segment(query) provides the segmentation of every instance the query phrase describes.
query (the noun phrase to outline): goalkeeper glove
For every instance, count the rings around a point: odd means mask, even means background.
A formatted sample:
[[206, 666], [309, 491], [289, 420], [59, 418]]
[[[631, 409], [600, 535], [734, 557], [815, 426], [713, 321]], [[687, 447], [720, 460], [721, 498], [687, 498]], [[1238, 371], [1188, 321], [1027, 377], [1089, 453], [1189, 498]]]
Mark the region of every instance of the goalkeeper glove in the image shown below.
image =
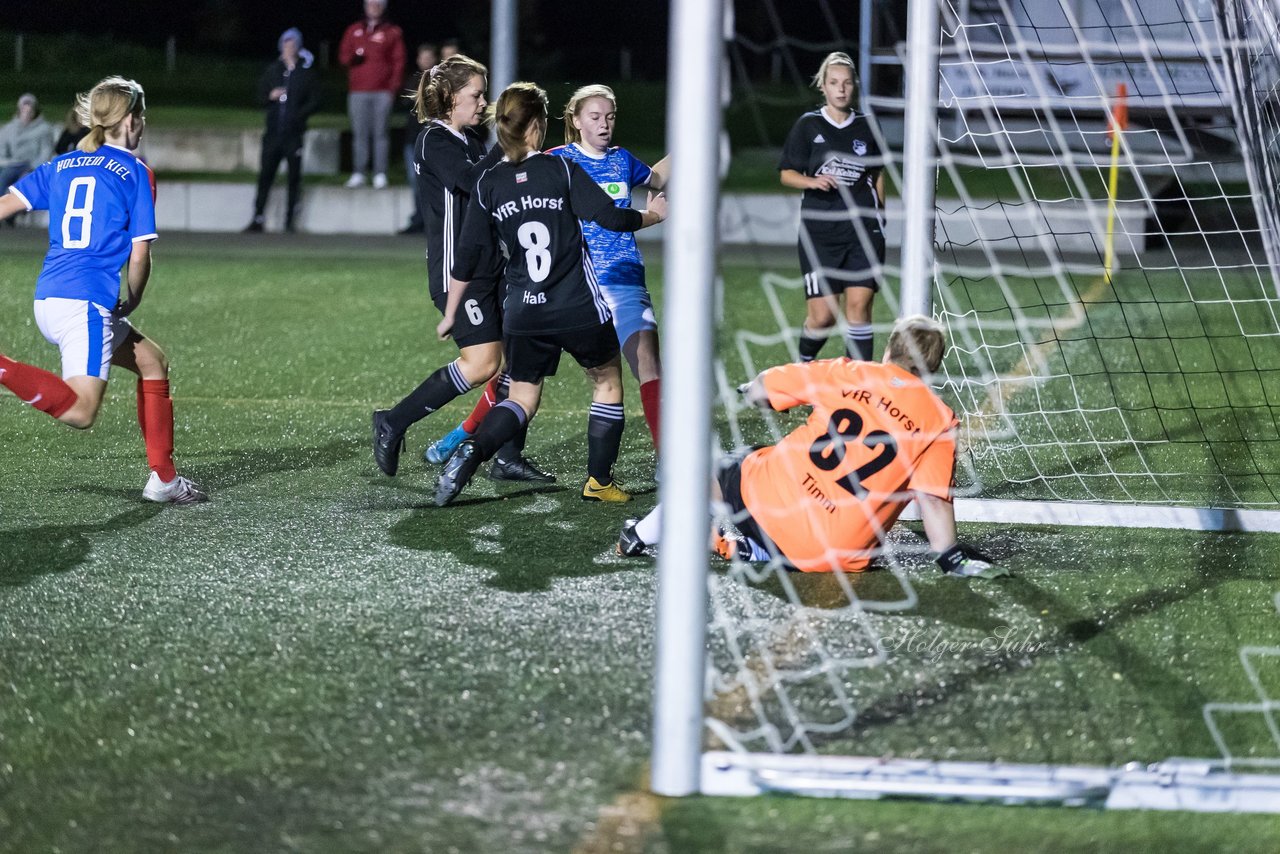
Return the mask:
[[971, 547], [961, 544], [957, 544], [938, 556], [936, 563], [948, 574], [963, 577], [995, 578], [1009, 575], [1008, 570], [995, 564], [994, 559]]

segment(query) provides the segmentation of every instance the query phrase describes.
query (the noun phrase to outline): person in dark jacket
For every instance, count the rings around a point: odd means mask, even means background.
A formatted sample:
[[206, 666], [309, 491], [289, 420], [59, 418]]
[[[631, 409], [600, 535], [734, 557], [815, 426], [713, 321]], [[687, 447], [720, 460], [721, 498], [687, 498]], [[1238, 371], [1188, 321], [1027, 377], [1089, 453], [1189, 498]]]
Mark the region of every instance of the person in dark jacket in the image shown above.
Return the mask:
[[422, 74], [429, 72], [438, 63], [438, 54], [436, 46], [431, 43], [422, 43], [417, 47], [416, 62], [416, 70], [407, 82], [405, 99], [410, 103], [406, 116], [404, 154], [406, 172], [415, 202], [414, 209], [407, 226], [398, 233], [402, 235], [421, 234], [425, 232], [425, 224], [421, 208], [417, 202], [417, 176], [414, 161], [417, 138], [426, 125], [417, 115], [416, 96]]
[[260, 169], [253, 218], [245, 232], [260, 232], [264, 230], [264, 213], [270, 190], [281, 161], [286, 160], [288, 167], [288, 192], [285, 225], [286, 231], [294, 232], [301, 185], [301, 167], [303, 140], [308, 119], [319, 107], [321, 92], [312, 54], [303, 47], [302, 33], [296, 28], [291, 28], [282, 33], [278, 41], [280, 56], [266, 68], [258, 83], [258, 100], [266, 109]]
[[88, 135], [89, 129], [82, 124], [79, 118], [77, 109], [73, 106], [69, 110], [64, 121], [63, 129], [54, 145], [54, 156], [64, 154], [76, 149], [81, 139]]

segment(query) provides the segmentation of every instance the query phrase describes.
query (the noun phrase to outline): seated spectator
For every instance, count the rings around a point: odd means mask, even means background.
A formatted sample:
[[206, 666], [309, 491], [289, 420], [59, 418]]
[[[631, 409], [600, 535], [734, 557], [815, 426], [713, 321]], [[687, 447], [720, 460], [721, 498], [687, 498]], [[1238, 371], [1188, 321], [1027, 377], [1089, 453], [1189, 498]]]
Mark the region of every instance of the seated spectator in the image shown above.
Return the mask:
[[4, 192], [17, 180], [51, 158], [54, 148], [54, 129], [41, 115], [38, 99], [30, 92], [19, 97], [14, 118], [0, 129], [0, 192]]
[[54, 157], [77, 149], [79, 141], [87, 136], [90, 130], [80, 122], [77, 109], [73, 106], [68, 112], [64, 121], [63, 129], [54, 146]]

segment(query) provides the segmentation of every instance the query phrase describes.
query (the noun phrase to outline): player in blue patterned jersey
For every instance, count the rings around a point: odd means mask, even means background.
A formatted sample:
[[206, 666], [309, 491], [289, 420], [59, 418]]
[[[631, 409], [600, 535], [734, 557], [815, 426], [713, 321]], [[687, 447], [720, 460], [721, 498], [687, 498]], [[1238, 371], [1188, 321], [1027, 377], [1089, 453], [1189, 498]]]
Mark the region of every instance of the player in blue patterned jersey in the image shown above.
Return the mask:
[[[0, 355], [0, 383], [29, 404], [73, 428], [86, 429], [93, 425], [103, 399], [110, 365], [118, 365], [138, 374], [138, 416], [151, 472], [142, 497], [155, 502], [186, 504], [205, 500], [205, 493], [175, 471], [173, 461], [173, 411], [166, 357], [154, 343], [133, 328], [126, 317], [139, 305], [150, 274], [150, 242], [156, 239], [154, 185], [150, 171], [135, 155], [146, 123], [143, 87], [133, 81], [111, 76], [77, 99], [77, 111], [89, 132], [76, 150], [47, 162], [15, 183], [0, 200], [0, 220], [29, 210], [48, 210], [50, 244], [35, 292], [35, 314], [39, 330], [61, 351], [62, 377]], [[127, 288], [121, 293], [120, 270], [127, 263]]]
[[825, 58], [812, 82], [824, 95], [824, 106], [801, 116], [788, 135], [779, 164], [780, 182], [787, 187], [803, 190], [798, 254], [804, 279], [807, 311], [799, 345], [801, 362], [815, 359], [835, 325], [841, 296], [843, 300], [847, 357], [868, 361], [873, 360], [872, 302], [878, 287], [886, 251], [881, 221], [884, 193], [880, 136], [869, 115], [856, 113], [857, 82], [851, 57], [836, 51]]
[[[643, 410], [656, 449], [659, 444], [660, 361], [656, 320], [651, 298], [646, 286], [643, 260], [633, 233], [611, 231], [594, 222], [583, 221], [582, 230], [599, 278], [599, 283], [609, 305], [620, 346], [632, 372], [639, 383]], [[579, 88], [571, 97], [563, 110], [566, 144], [547, 152], [577, 162], [592, 180], [610, 196], [618, 208], [630, 208], [633, 189], [642, 185], [661, 191], [668, 181], [668, 157], [649, 167], [624, 148], [612, 145], [616, 116], [616, 97], [609, 87], [597, 84]]]

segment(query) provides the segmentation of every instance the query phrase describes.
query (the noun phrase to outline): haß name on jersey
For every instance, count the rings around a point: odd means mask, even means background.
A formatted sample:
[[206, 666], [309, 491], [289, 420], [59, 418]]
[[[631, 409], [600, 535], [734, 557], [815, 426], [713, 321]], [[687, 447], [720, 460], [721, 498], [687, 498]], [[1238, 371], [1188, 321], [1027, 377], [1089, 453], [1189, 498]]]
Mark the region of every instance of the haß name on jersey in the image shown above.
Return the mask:
[[522, 295], [522, 300], [524, 304], [536, 305], [537, 304], [546, 304], [547, 300], [547, 296], [545, 292], [533, 292], [525, 290]]
[[506, 202], [497, 208], [493, 215], [497, 219], [501, 221], [521, 210], [541, 209], [560, 210], [564, 207], [564, 199], [560, 197], [538, 197], [526, 195], [521, 197], [519, 202], [513, 201]]

